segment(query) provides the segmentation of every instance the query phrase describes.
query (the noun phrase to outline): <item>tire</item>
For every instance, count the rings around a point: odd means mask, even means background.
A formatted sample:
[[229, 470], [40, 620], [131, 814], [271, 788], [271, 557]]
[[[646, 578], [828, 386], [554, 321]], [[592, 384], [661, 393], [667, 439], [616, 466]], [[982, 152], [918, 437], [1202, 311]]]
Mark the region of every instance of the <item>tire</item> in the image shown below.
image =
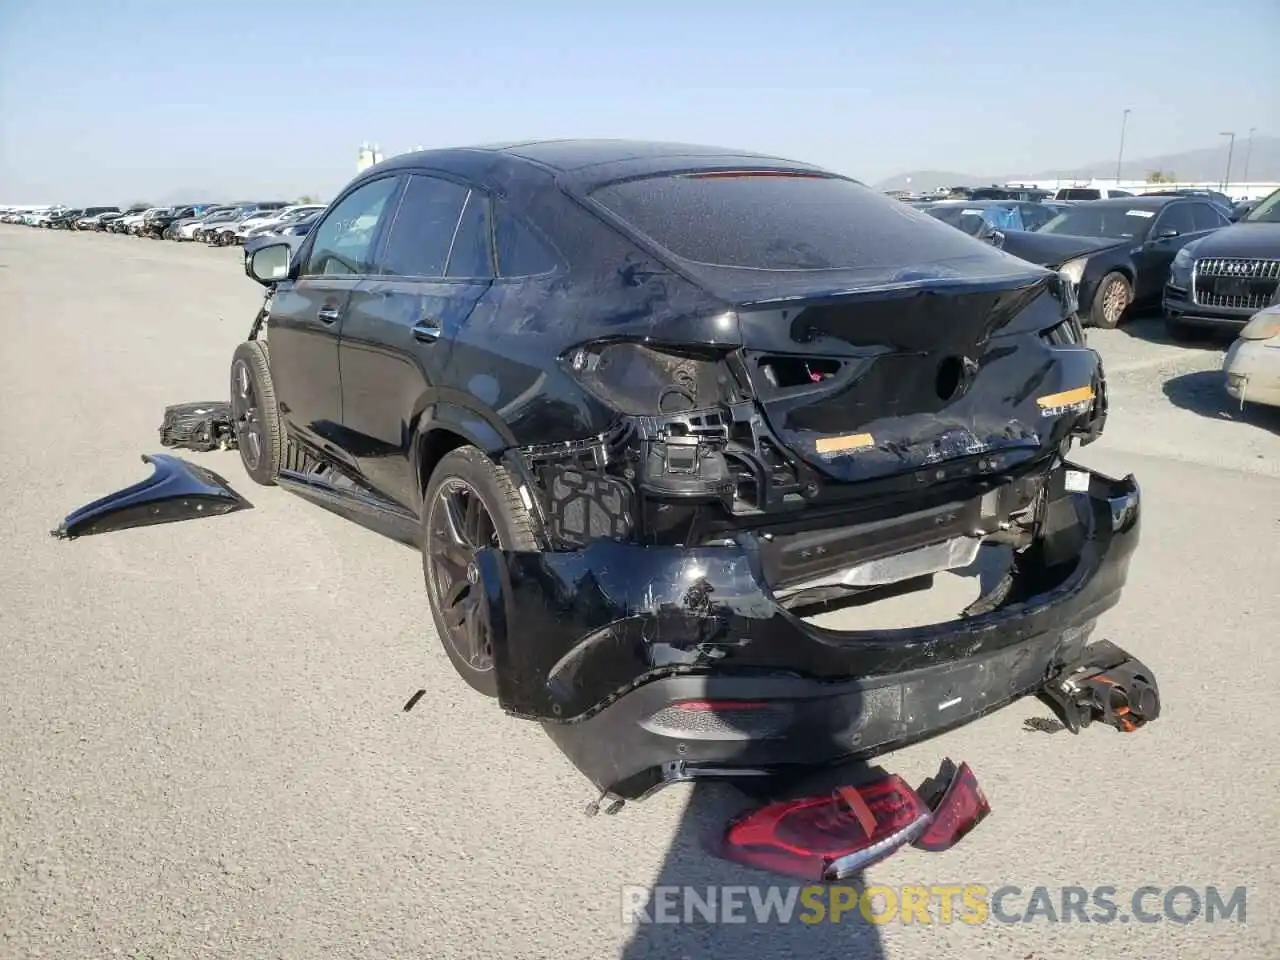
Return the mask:
[[241, 342], [233, 354], [230, 379], [232, 410], [237, 443], [245, 470], [256, 483], [267, 486], [274, 485], [283, 459], [284, 447], [284, 432], [270, 371], [267, 347], [262, 341]]
[[[509, 550], [538, 550], [532, 521], [507, 471], [490, 460], [476, 447], [462, 446], [445, 455], [428, 478], [423, 500], [421, 538], [424, 579], [436, 632], [455, 670], [470, 687], [491, 698], [498, 695], [491, 648], [482, 635], [484, 620], [478, 607], [479, 595], [469, 580], [469, 563], [477, 541]], [[478, 517], [475, 529], [470, 529], [468, 509], [475, 498], [490, 522]], [[453, 528], [464, 535], [460, 539], [450, 536], [448, 519], [451, 505], [455, 510]]]
[[1128, 279], [1121, 272], [1113, 271], [1105, 276], [1096, 289], [1090, 311], [1091, 325], [1101, 329], [1114, 329], [1119, 325], [1133, 298], [1132, 287]]

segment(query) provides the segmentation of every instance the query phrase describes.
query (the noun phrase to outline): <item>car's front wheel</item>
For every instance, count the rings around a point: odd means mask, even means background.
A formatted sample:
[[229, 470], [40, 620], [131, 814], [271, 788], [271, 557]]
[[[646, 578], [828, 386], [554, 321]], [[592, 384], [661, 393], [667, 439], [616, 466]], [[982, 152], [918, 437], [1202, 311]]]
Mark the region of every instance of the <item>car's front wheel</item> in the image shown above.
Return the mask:
[[1124, 314], [1128, 309], [1132, 301], [1132, 288], [1127, 278], [1117, 270], [1106, 275], [1097, 288], [1091, 309], [1091, 321], [1093, 326], [1104, 329], [1113, 329], [1119, 325]]
[[537, 550], [532, 521], [507, 471], [473, 446], [462, 446], [445, 455], [433, 471], [424, 492], [421, 538], [425, 581], [433, 619], [446, 654], [462, 678], [476, 690], [492, 698], [498, 695], [492, 644], [473, 561], [476, 551], [487, 546], [508, 550]]
[[261, 340], [241, 342], [233, 355], [230, 380], [231, 404], [238, 449], [246, 471], [255, 482], [264, 485], [274, 485], [283, 457], [284, 433], [269, 367], [267, 347]]

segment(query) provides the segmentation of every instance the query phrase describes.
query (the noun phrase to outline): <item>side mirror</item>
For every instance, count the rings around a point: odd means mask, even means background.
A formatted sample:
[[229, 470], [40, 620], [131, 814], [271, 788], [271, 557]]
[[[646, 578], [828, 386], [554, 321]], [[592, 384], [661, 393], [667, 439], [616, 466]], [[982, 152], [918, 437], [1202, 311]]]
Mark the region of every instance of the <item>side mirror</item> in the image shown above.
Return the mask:
[[1006, 237], [1005, 231], [997, 229], [990, 232], [985, 239], [992, 245], [998, 248], [1003, 248]]
[[292, 249], [288, 243], [275, 243], [261, 246], [246, 258], [246, 271], [251, 278], [264, 285], [270, 285], [287, 279], [290, 273]]
[[1155, 233], [1152, 239], [1158, 241], [1172, 239], [1178, 237], [1181, 233], [1175, 228], [1163, 228]]

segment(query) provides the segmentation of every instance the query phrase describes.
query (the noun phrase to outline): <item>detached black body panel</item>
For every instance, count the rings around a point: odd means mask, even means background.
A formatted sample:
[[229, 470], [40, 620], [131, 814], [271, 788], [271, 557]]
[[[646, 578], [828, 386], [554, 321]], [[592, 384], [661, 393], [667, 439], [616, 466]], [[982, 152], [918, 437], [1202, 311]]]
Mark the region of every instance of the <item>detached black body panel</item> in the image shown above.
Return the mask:
[[211, 471], [173, 456], [143, 454], [142, 461], [153, 466], [154, 472], [145, 480], [92, 502], [68, 515], [52, 535], [60, 539], [73, 539], [82, 536], [210, 516], [217, 516], [252, 507], [248, 501], [233, 490], [224, 479]]

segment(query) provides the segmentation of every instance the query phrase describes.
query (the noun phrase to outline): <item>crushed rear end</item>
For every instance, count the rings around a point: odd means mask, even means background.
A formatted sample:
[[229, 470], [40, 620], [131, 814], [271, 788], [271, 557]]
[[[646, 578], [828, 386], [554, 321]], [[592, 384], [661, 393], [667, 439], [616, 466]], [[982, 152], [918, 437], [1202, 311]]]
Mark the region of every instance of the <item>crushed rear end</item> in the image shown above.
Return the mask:
[[[867, 201], [857, 266], [823, 260], [822, 245], [738, 247], [711, 264], [662, 236], [662, 197], [628, 183], [604, 213], [630, 221], [648, 249], [721, 305], [640, 336], [589, 335], [560, 357], [564, 371], [615, 414], [611, 428], [597, 437], [511, 450], [506, 461], [542, 531], [540, 552], [479, 551], [469, 577], [483, 598], [500, 702], [510, 714], [543, 722], [550, 736], [601, 791], [632, 799], [679, 779], [758, 777], [878, 753], [970, 720], [1045, 686], [1088, 661], [1097, 618], [1117, 602], [1139, 535], [1139, 489], [1133, 478], [1112, 479], [1067, 463], [1069, 449], [1099, 436], [1106, 418], [1106, 386], [1099, 356], [1085, 344], [1068, 284], [1057, 274], [1027, 264], [893, 201]], [[835, 629], [812, 613], [925, 587], [935, 574], [969, 568], [995, 554], [1004, 562], [976, 599], [950, 621], [897, 629]], [[667, 202], [695, 219], [703, 185], [663, 184]], [[819, 182], [826, 178], [800, 171], [742, 176]], [[826, 205], [826, 184], [799, 186], [801, 198]], [[743, 210], [756, 210], [759, 196], [743, 191]]]

